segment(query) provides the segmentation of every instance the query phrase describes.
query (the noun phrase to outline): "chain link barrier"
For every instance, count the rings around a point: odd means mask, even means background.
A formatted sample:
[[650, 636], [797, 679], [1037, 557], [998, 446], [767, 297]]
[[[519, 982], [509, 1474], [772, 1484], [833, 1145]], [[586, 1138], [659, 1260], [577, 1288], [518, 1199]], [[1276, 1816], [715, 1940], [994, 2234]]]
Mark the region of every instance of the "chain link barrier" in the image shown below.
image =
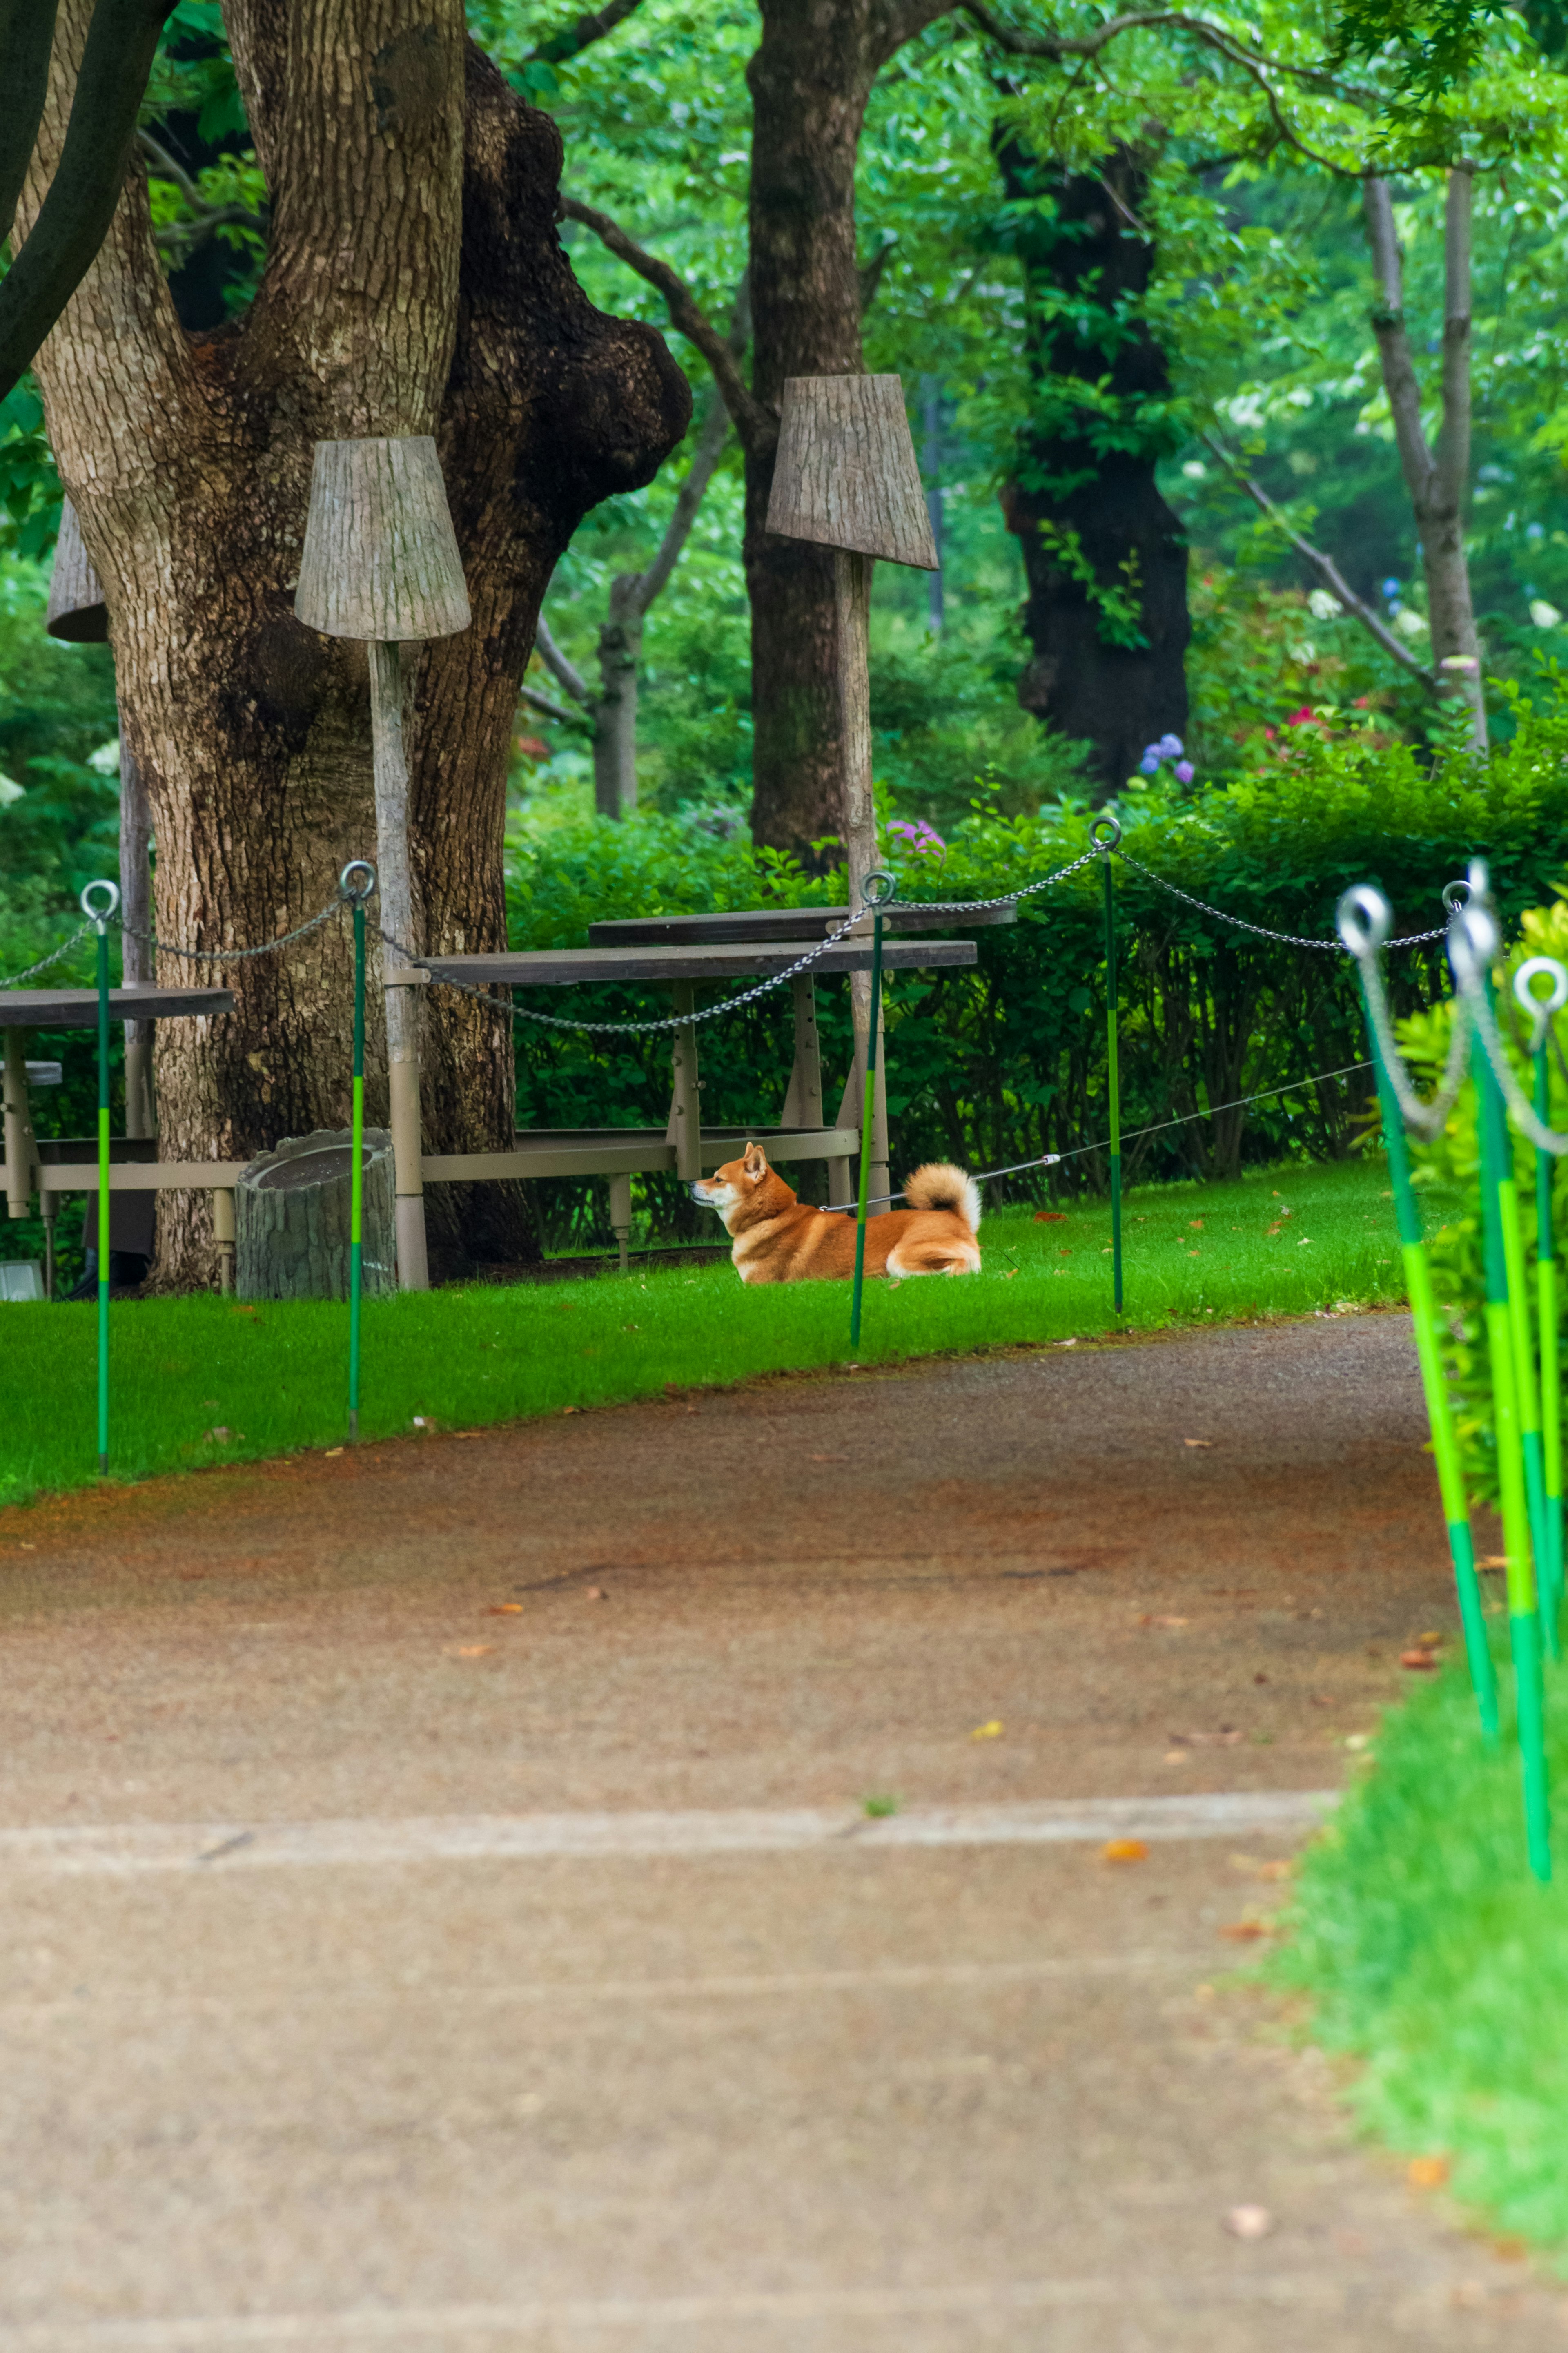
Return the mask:
[[200, 964], [224, 965], [247, 961], [274, 952], [313, 934], [336, 914], [353, 906], [354, 894], [341, 888], [338, 893], [314, 915], [295, 929], [257, 946], [213, 951], [195, 951], [159, 939], [152, 932], [140, 929], [119, 919], [117, 926], [122, 933], [152, 946], [156, 952]]
[[435, 985], [452, 989], [499, 1012], [550, 1029], [590, 1034], [633, 1035], [666, 1034], [713, 1020], [741, 1008], [808, 970], [859, 922], [868, 907], [852, 914], [789, 966], [743, 992], [706, 1008], [642, 1022], [595, 1022], [553, 1016], [523, 1008], [480, 987], [432, 970], [439, 957], [416, 955], [392, 934], [377, 928], [382, 942], [405, 957], [411, 967], [426, 971]]
[[92, 931], [92, 924], [83, 923], [62, 944], [23, 971], [0, 982], [0, 989], [13, 989], [65, 957]]

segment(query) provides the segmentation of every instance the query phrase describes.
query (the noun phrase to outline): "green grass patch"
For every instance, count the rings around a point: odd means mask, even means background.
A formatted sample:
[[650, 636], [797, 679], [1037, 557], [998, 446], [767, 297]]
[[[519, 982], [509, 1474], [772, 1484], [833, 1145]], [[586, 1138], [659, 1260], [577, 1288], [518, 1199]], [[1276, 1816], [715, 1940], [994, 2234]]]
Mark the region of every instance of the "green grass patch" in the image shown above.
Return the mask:
[[[1448, 2158], [1454, 2194], [1499, 2231], [1568, 2255], [1568, 1879], [1542, 1888], [1527, 1871], [1518, 1752], [1510, 1724], [1496, 1749], [1483, 1746], [1466, 1673], [1458, 1662], [1384, 1720], [1368, 1775], [1303, 1862], [1290, 1942], [1270, 1966], [1270, 1976], [1313, 1997], [1317, 2038], [1363, 2061], [1351, 2094], [1363, 2124], [1402, 2153]], [[1548, 1670], [1552, 1785], [1563, 1792], [1568, 1763], [1565, 1676]], [[1568, 1863], [1559, 1834], [1559, 1870]]]
[[[1119, 1325], [1111, 1306], [1109, 1208], [1097, 1203], [1042, 1223], [1028, 1209], [1005, 1209], [984, 1220], [981, 1276], [869, 1284], [857, 1362], [868, 1365], [1010, 1345], [1042, 1345], [1121, 1329], [1280, 1316], [1398, 1298], [1400, 1265], [1381, 1163], [1260, 1172], [1234, 1184], [1148, 1188], [1131, 1195], [1126, 1210], [1126, 1311]], [[487, 1285], [366, 1302], [361, 1432], [369, 1439], [410, 1432], [417, 1419], [449, 1429], [619, 1402], [655, 1392], [843, 1362], [848, 1356], [848, 1284], [742, 1287], [728, 1263], [617, 1272], [571, 1283]], [[209, 1296], [126, 1303], [111, 1310], [111, 1467], [121, 1480], [339, 1443], [344, 1433], [347, 1318], [342, 1305], [309, 1303], [245, 1306]], [[0, 1307], [5, 1418], [0, 1422], [0, 1502], [89, 1483], [95, 1475], [95, 1312], [91, 1305], [13, 1304]]]

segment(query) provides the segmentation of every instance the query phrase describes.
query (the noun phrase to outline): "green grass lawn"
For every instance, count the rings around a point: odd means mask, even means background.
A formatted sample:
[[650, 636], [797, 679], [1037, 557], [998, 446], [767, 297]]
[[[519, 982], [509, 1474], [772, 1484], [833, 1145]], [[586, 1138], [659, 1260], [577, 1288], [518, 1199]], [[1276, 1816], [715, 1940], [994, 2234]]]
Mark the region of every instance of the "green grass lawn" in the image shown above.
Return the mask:
[[[366, 1302], [362, 1430], [367, 1438], [410, 1431], [416, 1421], [461, 1427], [620, 1401], [660, 1390], [842, 1362], [849, 1356], [847, 1284], [742, 1287], [728, 1264], [617, 1272], [568, 1283], [479, 1286]], [[1126, 1329], [1291, 1314], [1400, 1297], [1398, 1253], [1381, 1158], [1364, 1165], [1269, 1170], [1229, 1185], [1150, 1187], [1131, 1194], [1126, 1207]], [[247, 1307], [210, 1296], [126, 1303], [112, 1309], [110, 1466], [120, 1479], [339, 1443], [344, 1433], [347, 1309], [308, 1303]], [[1026, 1209], [1005, 1209], [984, 1220], [981, 1276], [868, 1284], [858, 1363], [1058, 1341], [1112, 1331], [1109, 1208], [1098, 1203], [1043, 1223]], [[89, 1482], [95, 1477], [95, 1312], [91, 1305], [0, 1305], [0, 1503]]]
[[1568, 1845], [1564, 1844], [1568, 1677], [1549, 1669], [1547, 1716], [1558, 1805], [1558, 1878], [1546, 1888], [1526, 1871], [1518, 1752], [1510, 1723], [1497, 1749], [1484, 1748], [1462, 1663], [1386, 1717], [1366, 1779], [1303, 1862], [1290, 1940], [1269, 1972], [1314, 1998], [1318, 2039], [1364, 2062], [1351, 2093], [1363, 2124], [1404, 2154], [1448, 2159], [1453, 2193], [1497, 2230], [1555, 2251], [1568, 2270]]

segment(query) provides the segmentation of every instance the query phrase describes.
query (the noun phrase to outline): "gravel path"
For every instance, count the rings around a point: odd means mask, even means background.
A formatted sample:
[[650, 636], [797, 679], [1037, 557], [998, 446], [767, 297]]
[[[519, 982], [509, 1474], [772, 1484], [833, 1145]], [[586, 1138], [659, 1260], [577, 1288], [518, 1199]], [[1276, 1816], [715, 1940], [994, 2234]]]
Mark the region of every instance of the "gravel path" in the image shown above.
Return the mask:
[[[1279, 1901], [1278, 1870], [1400, 1680], [1399, 1649], [1455, 1619], [1406, 1326], [1372, 1316], [754, 1386], [466, 1437], [446, 1434], [0, 1514], [9, 1706], [0, 1807], [6, 2172], [0, 2183], [0, 2349], [286, 2346], [679, 2353], [1289, 2353], [1563, 2344], [1561, 2299], [1458, 2230], [1394, 2164], [1354, 2147], [1322, 2064], [1268, 2037], [1267, 2000], [1215, 1987], [1247, 1947], [1224, 1934]], [[1100, 1843], [1121, 1826], [1149, 1837], [1145, 1862], [1109, 1865]], [[1243, 2204], [1273, 2218], [1253, 2242], [1224, 2227]]]

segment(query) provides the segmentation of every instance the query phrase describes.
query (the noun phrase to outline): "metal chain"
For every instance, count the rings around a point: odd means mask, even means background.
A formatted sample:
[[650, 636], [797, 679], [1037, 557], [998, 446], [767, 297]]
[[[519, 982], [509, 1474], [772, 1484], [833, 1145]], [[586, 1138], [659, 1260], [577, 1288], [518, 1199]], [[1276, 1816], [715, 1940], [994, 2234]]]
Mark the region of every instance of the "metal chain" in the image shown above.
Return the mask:
[[[1287, 934], [1219, 910], [1159, 876], [1121, 848], [1114, 852], [1156, 886], [1193, 908], [1217, 920], [1260, 937], [1293, 946], [1337, 954], [1348, 953], [1341, 941]], [[1408, 947], [1444, 939], [1447, 925], [1426, 932], [1388, 940], [1384, 944], [1389, 948]]]
[[426, 971], [438, 986], [448, 987], [498, 1011], [551, 1029], [588, 1034], [653, 1035], [677, 1031], [729, 1015], [783, 985], [808, 969], [861, 920], [865, 909], [851, 915], [789, 966], [743, 992], [703, 1009], [644, 1022], [593, 1022], [552, 1016], [518, 1006], [479, 987], [430, 969], [439, 959], [430, 955], [417, 955], [387, 931], [378, 929], [378, 937], [416, 968]]
[[23, 971], [0, 982], [0, 988], [7, 989], [14, 988], [65, 957], [92, 929], [91, 924], [84, 923], [59, 946]]
[[1089, 849], [1068, 865], [1037, 881], [994, 898], [949, 902], [930, 901], [925, 899], [895, 901], [893, 904], [923, 912], [952, 913], [975, 912], [1008, 905], [1064, 881], [1091, 863], [1101, 854], [1098, 847]]
[[1352, 949], [1361, 972], [1365, 1003], [1377, 1048], [1405, 1124], [1432, 1137], [1442, 1133], [1465, 1082], [1470, 1021], [1469, 1008], [1463, 996], [1452, 1000], [1453, 1013], [1448, 1050], [1443, 1076], [1435, 1096], [1424, 1102], [1410, 1084], [1407, 1070], [1393, 1029], [1374, 946], [1364, 952]]
[[217, 951], [193, 951], [158, 939], [153, 934], [131, 925], [121, 919], [115, 919], [121, 931], [151, 945], [157, 952], [196, 963], [221, 964], [237, 963], [268, 954], [311, 934], [338, 913], [353, 903], [351, 894], [342, 892], [316, 914], [296, 929], [257, 946]]
[[[1267, 1099], [1374, 1067], [1365, 1060], [1254, 1093], [1217, 1106], [1212, 1106], [1130, 1131], [1122, 1131], [1122, 1141], [1134, 1140]], [[1109, 1149], [1109, 1138], [1069, 1149], [1062, 1153], [1047, 1153], [1019, 1164], [973, 1174], [977, 1183], [1026, 1170], [1056, 1166], [1066, 1160]], [[902, 1192], [884, 1197], [871, 1197], [879, 1201], [901, 1199]], [[833, 1206], [834, 1212], [858, 1206], [852, 1203]]]

